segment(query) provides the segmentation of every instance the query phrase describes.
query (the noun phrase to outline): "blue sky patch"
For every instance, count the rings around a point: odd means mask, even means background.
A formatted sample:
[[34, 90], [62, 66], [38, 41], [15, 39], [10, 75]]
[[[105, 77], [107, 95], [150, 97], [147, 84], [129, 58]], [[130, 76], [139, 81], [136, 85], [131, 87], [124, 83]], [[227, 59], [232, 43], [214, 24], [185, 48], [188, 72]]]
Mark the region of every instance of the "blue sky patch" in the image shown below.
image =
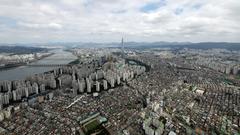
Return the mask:
[[183, 13], [184, 9], [182, 8], [178, 8], [173, 12], [177, 15], [179, 15]]
[[201, 4], [195, 4], [195, 6], [194, 4], [192, 8], [196, 10], [200, 9], [203, 5]]
[[2, 24], [9, 27], [16, 27], [17, 23], [18, 22], [14, 19], [8, 17], [2, 16], [0, 16], [0, 24]]
[[165, 0], [161, 0], [158, 2], [154, 2], [145, 4], [144, 6], [140, 8], [140, 11], [143, 12], [149, 12], [154, 11], [164, 6], [166, 6], [166, 1]]

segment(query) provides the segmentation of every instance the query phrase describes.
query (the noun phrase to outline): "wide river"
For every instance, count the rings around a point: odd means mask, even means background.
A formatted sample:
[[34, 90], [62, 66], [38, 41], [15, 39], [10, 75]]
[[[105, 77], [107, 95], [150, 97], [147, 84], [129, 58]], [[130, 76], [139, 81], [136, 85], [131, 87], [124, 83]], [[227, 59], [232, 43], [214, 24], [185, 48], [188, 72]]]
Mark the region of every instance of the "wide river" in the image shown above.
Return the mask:
[[[35, 67], [21, 66], [19, 67], [0, 71], [0, 81], [3, 80], [15, 80], [24, 79], [28, 76], [40, 73], [46, 72], [52, 70], [57, 67]], [[58, 49], [50, 51], [55, 53], [55, 54], [40, 60], [32, 63], [30, 64], [67, 64], [72, 61], [76, 59], [77, 57], [75, 56], [70, 52], [65, 51], [61, 49]]]

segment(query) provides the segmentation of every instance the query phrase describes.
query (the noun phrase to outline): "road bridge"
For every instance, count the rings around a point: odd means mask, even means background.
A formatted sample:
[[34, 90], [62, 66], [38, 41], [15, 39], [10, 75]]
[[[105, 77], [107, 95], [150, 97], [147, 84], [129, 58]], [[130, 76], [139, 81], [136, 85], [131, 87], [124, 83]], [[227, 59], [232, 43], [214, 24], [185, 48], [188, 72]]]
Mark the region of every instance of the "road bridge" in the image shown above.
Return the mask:
[[32, 67], [62, 67], [71, 66], [74, 64], [28, 64], [25, 66]]

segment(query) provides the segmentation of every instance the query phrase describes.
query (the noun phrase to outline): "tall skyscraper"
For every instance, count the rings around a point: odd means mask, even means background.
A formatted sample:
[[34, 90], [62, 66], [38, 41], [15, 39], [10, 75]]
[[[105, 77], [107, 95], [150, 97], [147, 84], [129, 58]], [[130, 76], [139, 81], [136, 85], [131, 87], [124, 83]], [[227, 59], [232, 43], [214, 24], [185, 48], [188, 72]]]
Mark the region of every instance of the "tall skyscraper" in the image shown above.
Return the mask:
[[125, 58], [124, 49], [124, 40], [122, 36], [121, 46], [122, 54], [122, 58], [124, 59]]

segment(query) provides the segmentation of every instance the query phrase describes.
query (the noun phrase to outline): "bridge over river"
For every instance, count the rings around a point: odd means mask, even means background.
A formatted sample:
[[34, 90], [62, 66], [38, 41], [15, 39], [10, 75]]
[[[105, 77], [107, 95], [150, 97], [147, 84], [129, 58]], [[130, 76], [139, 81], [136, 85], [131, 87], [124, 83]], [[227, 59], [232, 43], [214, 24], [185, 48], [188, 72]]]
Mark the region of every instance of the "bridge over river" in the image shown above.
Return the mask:
[[25, 66], [32, 67], [63, 67], [75, 65], [73, 64], [28, 64]]
[[54, 54], [41, 60], [28, 64], [20, 66], [19, 67], [1, 70], [0, 71], [0, 80], [15, 80], [24, 79], [28, 76], [34, 75], [35, 74], [47, 72], [60, 67], [70, 66], [72, 65], [68, 63], [77, 59], [76, 55], [75, 57], [71, 52], [64, 51], [63, 49], [57, 49], [55, 50], [50, 51], [54, 53]]

